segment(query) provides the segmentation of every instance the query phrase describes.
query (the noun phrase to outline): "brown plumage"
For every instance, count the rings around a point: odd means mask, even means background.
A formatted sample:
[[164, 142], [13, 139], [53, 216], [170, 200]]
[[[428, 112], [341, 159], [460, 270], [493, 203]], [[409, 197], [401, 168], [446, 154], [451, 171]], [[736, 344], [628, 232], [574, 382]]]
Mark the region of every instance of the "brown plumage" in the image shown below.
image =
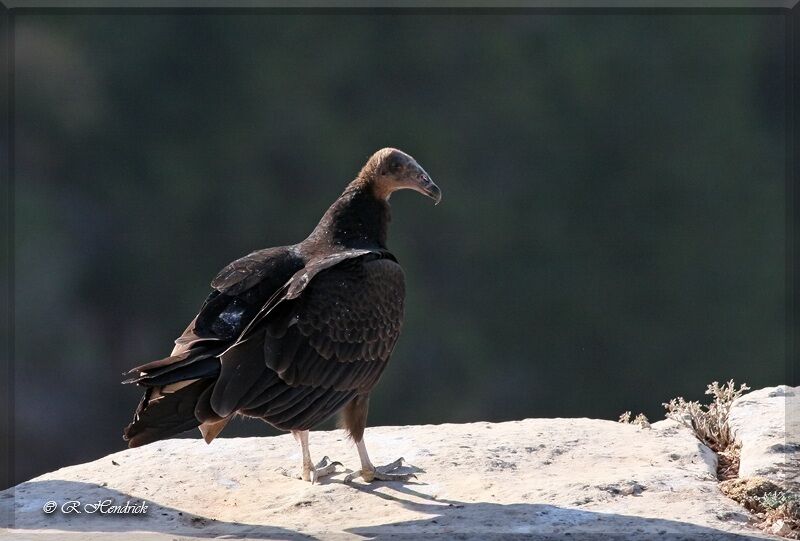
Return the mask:
[[389, 148], [376, 152], [325, 214], [310, 236], [299, 244], [256, 251], [227, 265], [211, 282], [212, 290], [197, 315], [177, 341], [170, 356], [135, 368], [126, 383], [138, 383], [146, 390], [124, 437], [133, 448], [198, 427], [209, 444], [235, 413], [260, 418], [278, 428], [295, 432], [303, 447], [305, 479], [333, 472], [331, 464], [313, 466], [309, 460], [306, 431], [341, 410], [343, 426], [358, 445], [364, 479], [403, 477], [371, 466], [363, 442], [369, 394], [387, 365], [401, 330], [405, 289], [402, 268], [386, 247], [390, 194], [400, 189], [415, 189], [439, 202], [442, 193], [412, 157], [398, 150]]

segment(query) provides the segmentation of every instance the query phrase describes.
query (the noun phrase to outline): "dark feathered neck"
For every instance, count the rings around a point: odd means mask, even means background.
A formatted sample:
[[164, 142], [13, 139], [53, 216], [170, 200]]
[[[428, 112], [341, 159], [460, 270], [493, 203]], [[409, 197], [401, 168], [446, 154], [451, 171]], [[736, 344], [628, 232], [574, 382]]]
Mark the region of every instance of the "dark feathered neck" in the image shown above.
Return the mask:
[[376, 196], [368, 179], [359, 176], [328, 209], [313, 232], [306, 241], [314, 244], [321, 248], [333, 249], [342, 248], [377, 248], [386, 249], [388, 226], [390, 219], [390, 208], [386, 201]]

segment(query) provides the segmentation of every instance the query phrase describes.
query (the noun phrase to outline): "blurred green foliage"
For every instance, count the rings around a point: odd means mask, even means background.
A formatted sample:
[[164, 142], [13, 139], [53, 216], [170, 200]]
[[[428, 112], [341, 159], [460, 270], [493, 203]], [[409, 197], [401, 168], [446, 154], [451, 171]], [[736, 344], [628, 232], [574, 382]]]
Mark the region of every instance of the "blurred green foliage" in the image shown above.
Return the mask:
[[[624, 410], [644, 411], [654, 421], [662, 416], [661, 403], [676, 395], [698, 398], [706, 382], [734, 378], [756, 387], [783, 382], [785, 362], [785, 89], [784, 22], [781, 15], [665, 14], [569, 14], [437, 12], [92, 12], [23, 13], [16, 17], [16, 411], [17, 479], [122, 448], [121, 432], [140, 397], [137, 389], [120, 387], [121, 371], [165, 355], [205, 297], [210, 279], [228, 262], [256, 248], [297, 242], [306, 236], [370, 153], [383, 146], [396, 146], [414, 155], [444, 190], [442, 206], [404, 192], [394, 197], [390, 245], [406, 268], [408, 296], [404, 334], [372, 402], [370, 424], [436, 423], [548, 416], [616, 417]], [[265, 424], [244, 421], [226, 429], [225, 435], [270, 433]]]

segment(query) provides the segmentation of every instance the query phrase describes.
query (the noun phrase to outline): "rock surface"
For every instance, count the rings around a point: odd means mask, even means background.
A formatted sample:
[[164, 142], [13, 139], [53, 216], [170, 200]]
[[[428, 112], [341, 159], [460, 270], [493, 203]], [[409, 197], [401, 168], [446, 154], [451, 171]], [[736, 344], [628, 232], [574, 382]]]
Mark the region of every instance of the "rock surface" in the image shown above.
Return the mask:
[[739, 477], [763, 477], [789, 488], [800, 490], [800, 387], [777, 386], [761, 389], [744, 395], [734, 403], [730, 414], [729, 423], [742, 447], [740, 458]]
[[[209, 446], [200, 440], [174, 439], [116, 453], [93, 462], [61, 469], [0, 493], [0, 506], [15, 520], [10, 529], [0, 530], [0, 539], [122, 539], [147, 540], [227, 538], [269, 539], [428, 538], [492, 539], [513, 534], [529, 539], [664, 539], [677, 540], [774, 538], [750, 525], [748, 512], [720, 492], [715, 474], [717, 457], [685, 428], [671, 421], [661, 421], [646, 429], [609, 421], [585, 419], [533, 419], [511, 422], [369, 428], [366, 441], [376, 465], [402, 456], [421, 469], [416, 480], [407, 483], [343, 484], [343, 472], [315, 486], [288, 476], [282, 469], [300, 470], [300, 448], [290, 435], [266, 438], [219, 439]], [[324, 454], [353, 468], [359, 464], [355, 449], [340, 431], [311, 433], [312, 456], [318, 460]], [[85, 505], [107, 500], [118, 504], [147, 502], [146, 514], [107, 514], [87, 512]], [[770, 424], [777, 409], [768, 406], [756, 420], [747, 420], [748, 394], [736, 408], [745, 442], [756, 432], [753, 423]], [[82, 513], [44, 512], [42, 507], [51, 500], [59, 506], [71, 500], [80, 500]]]

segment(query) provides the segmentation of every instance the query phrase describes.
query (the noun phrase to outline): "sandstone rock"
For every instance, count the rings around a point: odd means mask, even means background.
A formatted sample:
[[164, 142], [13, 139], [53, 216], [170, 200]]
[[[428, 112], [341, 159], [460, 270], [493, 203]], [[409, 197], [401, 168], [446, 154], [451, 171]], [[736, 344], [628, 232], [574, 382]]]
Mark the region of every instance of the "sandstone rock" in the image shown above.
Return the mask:
[[791, 489], [800, 490], [800, 387], [777, 386], [761, 389], [744, 395], [735, 402], [731, 411], [729, 422], [737, 440], [741, 445], [739, 477], [763, 477]]
[[[299, 469], [300, 450], [290, 435], [266, 438], [219, 439], [209, 446], [199, 440], [175, 439], [117, 453], [95, 461], [51, 472], [0, 493], [0, 504], [15, 516], [13, 527], [0, 534], [25, 540], [121, 539], [148, 540], [225, 538], [286, 539], [440, 538], [485, 539], [514, 534], [528, 539], [733, 540], [774, 538], [750, 525], [747, 511], [720, 492], [715, 476], [716, 456], [685, 428], [672, 421], [661, 421], [646, 429], [610, 421], [583, 419], [533, 419], [511, 422], [369, 428], [366, 439], [375, 463], [387, 463], [401, 455], [422, 470], [415, 482], [343, 485], [344, 472], [315, 486], [282, 474], [282, 468]], [[311, 447], [315, 460], [327, 455], [353, 468], [359, 465], [355, 449], [340, 431], [312, 432]], [[108, 499], [119, 505], [146, 501], [147, 514], [46, 513], [41, 509], [50, 500], [60, 506], [73, 499], [88, 505]]]

